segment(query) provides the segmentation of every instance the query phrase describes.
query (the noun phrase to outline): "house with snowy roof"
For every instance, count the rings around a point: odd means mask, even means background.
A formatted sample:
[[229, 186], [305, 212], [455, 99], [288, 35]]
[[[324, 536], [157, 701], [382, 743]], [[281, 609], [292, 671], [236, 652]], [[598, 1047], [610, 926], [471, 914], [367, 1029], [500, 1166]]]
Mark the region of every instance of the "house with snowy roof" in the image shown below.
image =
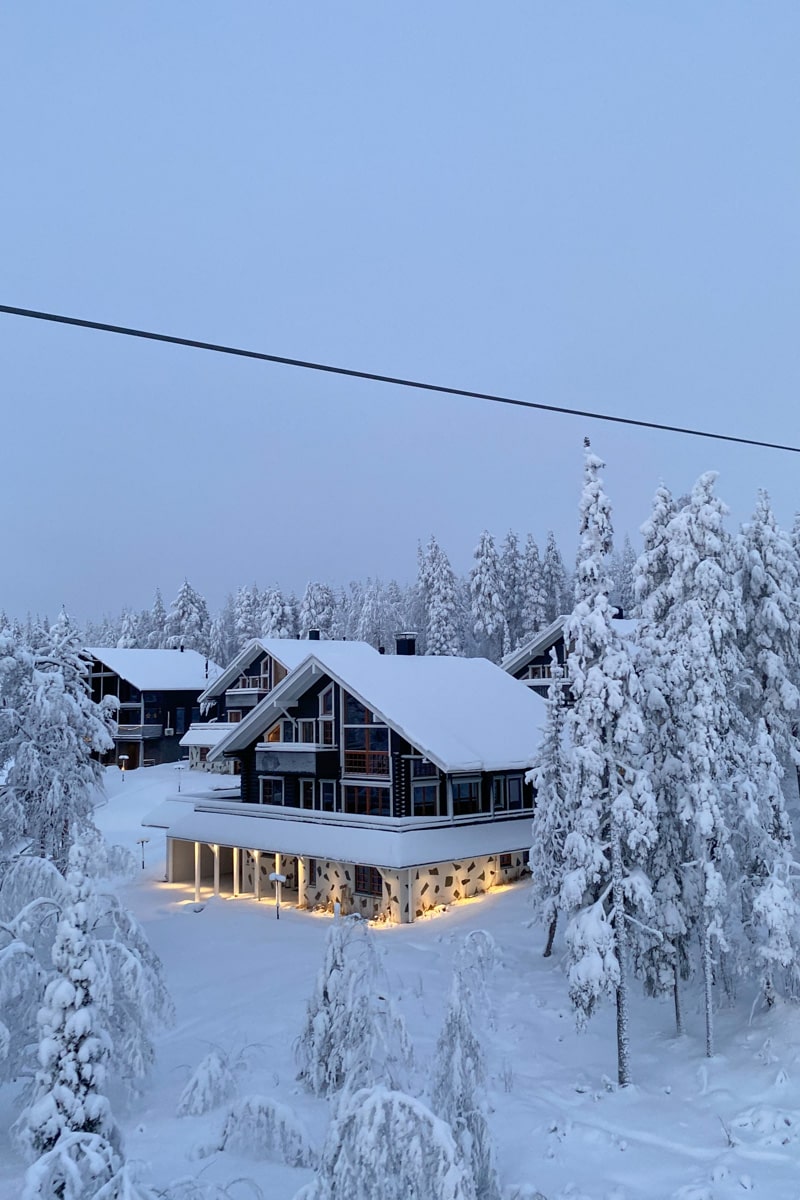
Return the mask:
[[85, 652], [91, 658], [90, 681], [92, 699], [96, 702], [111, 694], [119, 701], [118, 725], [114, 748], [107, 758], [128, 769], [176, 761], [181, 757], [180, 738], [200, 715], [199, 697], [222, 668], [194, 650], [182, 649], [149, 649], [90, 647]]
[[500, 668], [484, 659], [379, 654], [364, 644], [321, 642], [276, 686], [209, 752], [209, 758], [235, 757], [241, 764], [240, 791], [224, 800], [169, 801], [145, 821], [166, 831], [168, 880], [189, 885], [198, 899], [204, 886], [231, 895], [268, 895], [270, 875], [284, 875], [289, 894], [300, 907], [327, 907], [400, 922], [411, 921], [427, 909], [472, 896], [519, 877], [526, 869], [534, 793], [524, 778], [539, 744], [543, 709], [538, 699]]
[[[555, 652], [557, 662], [564, 670], [564, 685], [569, 688], [567, 653], [564, 632], [567, 616], [562, 614], [547, 626], [531, 635], [515, 650], [506, 655], [499, 665], [516, 679], [521, 681], [536, 694], [545, 697], [551, 680], [552, 666], [551, 652]], [[631, 638], [638, 623], [634, 620], [615, 617], [615, 625], [624, 639]]]
[[[256, 638], [249, 641], [225, 669], [215, 676], [198, 698], [201, 720], [194, 721], [179, 743], [188, 753], [190, 768], [205, 768], [224, 773], [239, 773], [239, 763], [233, 756], [209, 758], [209, 754], [229, 732], [228, 726], [243, 719], [308, 655], [311, 642], [321, 646], [335, 646], [343, 644], [337, 641], [320, 642], [318, 631], [312, 629], [306, 639]], [[348, 643], [362, 645], [367, 643]]]

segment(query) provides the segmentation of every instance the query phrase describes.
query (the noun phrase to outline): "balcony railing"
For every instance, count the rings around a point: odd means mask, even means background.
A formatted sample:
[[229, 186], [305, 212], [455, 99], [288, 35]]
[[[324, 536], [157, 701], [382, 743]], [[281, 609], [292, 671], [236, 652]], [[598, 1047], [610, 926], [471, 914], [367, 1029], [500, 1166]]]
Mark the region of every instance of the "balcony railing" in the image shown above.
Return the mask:
[[117, 737], [121, 739], [131, 739], [135, 740], [153, 738], [159, 738], [163, 736], [163, 725], [159, 724], [118, 724], [117, 729]]
[[242, 675], [236, 683], [232, 684], [230, 690], [249, 690], [270, 691], [269, 676], [252, 676]]
[[[549, 681], [552, 677], [552, 666], [549, 664], [533, 664], [529, 665], [526, 677], [528, 680], [541, 681]], [[564, 682], [568, 681], [565, 673], [563, 676]], [[561, 668], [565, 671], [565, 667]]]
[[357, 751], [344, 751], [344, 771], [346, 775], [354, 774], [376, 776], [389, 776], [389, 752]]

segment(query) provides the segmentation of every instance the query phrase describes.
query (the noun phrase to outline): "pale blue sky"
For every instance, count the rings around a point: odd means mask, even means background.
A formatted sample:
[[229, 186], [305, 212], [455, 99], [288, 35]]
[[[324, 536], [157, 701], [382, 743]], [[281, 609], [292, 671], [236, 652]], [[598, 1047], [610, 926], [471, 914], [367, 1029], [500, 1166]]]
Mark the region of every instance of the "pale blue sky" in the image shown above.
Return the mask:
[[[800, 7], [795, 3], [372, 3], [6, 4], [0, 11], [0, 301], [483, 390], [799, 444], [800, 316]], [[237, 583], [278, 581], [299, 591], [309, 578], [414, 577], [416, 541], [436, 532], [458, 570], [466, 570], [481, 529], [555, 532], [571, 558], [584, 432], [607, 461], [606, 481], [620, 533], [639, 527], [659, 478], [681, 492], [703, 468], [715, 467], [737, 521], [748, 514], [757, 486], [767, 485], [784, 522], [800, 504], [797, 456], [730, 447], [330, 378], [0, 317], [5, 443], [0, 488], [4, 512], [0, 607], [53, 611], [63, 602], [79, 616], [150, 604], [156, 584], [169, 600], [186, 574], [215, 607]]]

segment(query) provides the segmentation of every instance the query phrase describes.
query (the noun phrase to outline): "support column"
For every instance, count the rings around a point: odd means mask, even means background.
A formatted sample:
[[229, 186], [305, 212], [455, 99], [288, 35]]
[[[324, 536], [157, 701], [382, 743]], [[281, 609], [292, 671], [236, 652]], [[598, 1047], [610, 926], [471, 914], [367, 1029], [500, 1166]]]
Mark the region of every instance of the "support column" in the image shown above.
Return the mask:
[[212, 847], [214, 858], [213, 868], [214, 882], [214, 896], [218, 898], [220, 894], [220, 846], [215, 843]]
[[239, 878], [240, 867], [239, 856], [240, 852], [238, 847], [233, 847], [233, 894], [234, 898], [238, 898], [240, 894], [240, 876]]
[[167, 837], [167, 853], [166, 876], [166, 881], [170, 883], [174, 882], [174, 839]]
[[414, 868], [409, 868], [407, 872], [408, 913], [406, 919], [409, 923], [413, 923], [415, 919], [414, 873]]
[[282, 874], [282, 856], [280, 852], [275, 852], [274, 858], [275, 860], [275, 865], [274, 870], [276, 874]]
[[199, 903], [200, 899], [201, 861], [201, 843], [195, 841], [194, 846], [195, 885], [195, 903]]
[[306, 908], [307, 904], [305, 891], [306, 887], [306, 859], [298, 855], [297, 863], [298, 907], [302, 909]]
[[261, 884], [260, 861], [260, 850], [252, 851], [254, 863], [254, 892], [256, 901], [260, 901], [261, 897]]

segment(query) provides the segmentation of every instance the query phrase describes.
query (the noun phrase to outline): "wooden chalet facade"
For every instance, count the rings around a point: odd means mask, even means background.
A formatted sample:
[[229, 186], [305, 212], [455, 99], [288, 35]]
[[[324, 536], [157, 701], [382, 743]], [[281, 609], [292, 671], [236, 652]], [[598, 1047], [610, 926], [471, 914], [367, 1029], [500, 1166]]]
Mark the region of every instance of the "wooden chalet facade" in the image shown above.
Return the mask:
[[534, 794], [524, 778], [538, 744], [544, 711], [538, 700], [498, 667], [482, 659], [380, 655], [364, 644], [323, 642], [306, 648], [307, 656], [208, 753], [212, 761], [233, 757], [242, 764], [240, 794], [236, 800], [199, 802], [152, 821], [167, 830], [169, 881], [193, 884], [198, 897], [205, 886], [235, 894], [269, 895], [272, 872], [286, 875], [289, 896], [301, 907], [334, 907], [395, 921], [410, 921], [428, 908], [485, 892], [494, 885], [518, 878], [526, 868]]

